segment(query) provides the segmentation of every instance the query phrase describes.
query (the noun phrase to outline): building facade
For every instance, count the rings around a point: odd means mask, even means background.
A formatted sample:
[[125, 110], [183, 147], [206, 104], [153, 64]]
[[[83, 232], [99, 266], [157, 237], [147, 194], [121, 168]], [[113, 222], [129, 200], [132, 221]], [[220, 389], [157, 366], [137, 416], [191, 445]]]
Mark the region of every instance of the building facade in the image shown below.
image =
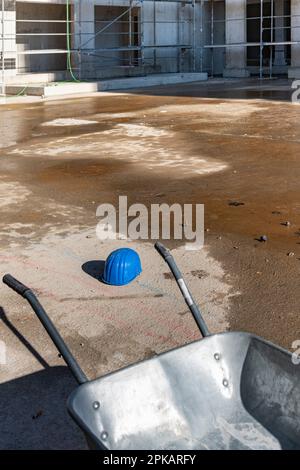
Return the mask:
[[91, 79], [106, 77], [163, 72], [183, 72], [203, 71], [213, 75], [222, 75], [226, 77], [240, 77], [278, 75], [300, 78], [300, 0], [172, 0], [166, 1], [134, 0], [0, 0], [0, 36], [1, 40], [0, 67], [3, 82], [28, 80], [28, 73], [33, 77], [40, 74], [45, 80], [55, 80], [76, 77]]

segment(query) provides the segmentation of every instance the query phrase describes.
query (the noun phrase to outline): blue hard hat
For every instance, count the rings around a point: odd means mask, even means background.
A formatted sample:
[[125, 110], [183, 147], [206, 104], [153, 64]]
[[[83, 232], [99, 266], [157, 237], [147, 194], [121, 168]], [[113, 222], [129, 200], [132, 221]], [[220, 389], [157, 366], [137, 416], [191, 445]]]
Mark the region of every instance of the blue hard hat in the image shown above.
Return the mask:
[[131, 249], [127, 248], [121, 248], [112, 252], [108, 257], [105, 263], [104, 272], [103, 271], [102, 281], [106, 283], [106, 284], [119, 286], [128, 284], [136, 278], [142, 271], [141, 263], [140, 258], [137, 252]]

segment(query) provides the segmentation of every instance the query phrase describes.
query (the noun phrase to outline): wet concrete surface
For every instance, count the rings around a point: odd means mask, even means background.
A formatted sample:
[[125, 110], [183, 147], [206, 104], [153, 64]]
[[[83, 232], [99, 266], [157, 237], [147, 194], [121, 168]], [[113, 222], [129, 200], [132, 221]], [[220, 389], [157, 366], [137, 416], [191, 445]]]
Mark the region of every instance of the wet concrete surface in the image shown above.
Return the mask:
[[[58, 227], [62, 230], [70, 224], [89, 226], [95, 224], [95, 207], [102, 202], [116, 203], [119, 195], [128, 194], [128, 202], [155, 203], [161, 202], [204, 203], [206, 211], [206, 226], [211, 232], [205, 236], [207, 243], [212, 244], [214, 235], [225, 235], [237, 240], [241, 237], [258, 253], [272, 252], [276, 256], [295, 253], [293, 259], [283, 259], [287, 268], [296, 267], [300, 255], [299, 154], [300, 133], [299, 108], [289, 102], [291, 91], [288, 83], [281, 81], [264, 82], [261, 87], [250, 81], [222, 82], [203, 86], [194, 84], [154, 89], [127, 94], [116, 94], [25, 106], [11, 105], [1, 109], [2, 146], [1, 161], [1, 182], [8, 186], [4, 196], [9, 198], [15, 183], [21, 185], [31, 196], [24, 199], [20, 188], [20, 203], [3, 207], [1, 221], [2, 245], [24, 243], [24, 238], [11, 237], [10, 224], [23, 224], [18, 233], [27, 232], [26, 225], [30, 225], [30, 241], [49, 231], [49, 225]], [[88, 124], [70, 125], [50, 125], [55, 119], [85, 119]], [[276, 97], [276, 92], [287, 101], [260, 101], [265, 97]], [[256, 240], [263, 234], [268, 235], [268, 243], [262, 244]], [[241, 201], [245, 205], [238, 206], [230, 205], [230, 201]], [[282, 224], [289, 220], [292, 224], [287, 227]]]
[[[291, 104], [291, 84], [286, 80], [244, 81], [214, 80], [207, 83], [155, 88], [56, 101], [3, 105], [0, 111], [0, 211], [0, 239], [2, 271], [9, 269], [17, 275], [28, 275], [44, 297], [47, 305], [67, 337], [68, 342], [92, 377], [194, 339], [198, 336], [183, 304], [173, 307], [177, 323], [176, 335], [172, 330], [172, 320], [160, 326], [161, 316], [155, 316], [157, 326], [145, 324], [153, 332], [145, 337], [141, 324], [134, 335], [135, 317], [128, 313], [129, 323], [125, 327], [114, 310], [123, 308], [124, 303], [152, 295], [153, 311], [168, 312], [165, 292], [157, 290], [161, 283], [167, 283], [172, 295], [177, 295], [176, 287], [167, 272], [158, 265], [155, 279], [142, 278], [144, 285], [124, 294], [105, 290], [99, 297], [92, 278], [77, 288], [75, 273], [70, 279], [75, 291], [66, 281], [59, 291], [59, 281], [53, 279], [58, 268], [67, 278], [69, 270], [96, 258], [97, 240], [85, 252], [83, 247], [91, 242], [88, 234], [97, 225], [96, 208], [102, 202], [117, 204], [119, 195], [128, 195], [128, 204], [137, 203], [201, 203], [205, 204], [205, 252], [210, 258], [183, 257], [179, 242], [172, 241], [165, 244], [177, 250], [180, 261], [213, 331], [224, 328], [251, 331], [291, 350], [293, 341], [300, 339], [300, 297], [299, 280], [300, 258], [300, 133], [299, 106]], [[20, 315], [20, 300], [2, 288], [0, 303], [24, 331], [41, 346], [40, 331], [29, 318], [29, 312]], [[95, 347], [89, 328], [76, 310], [90, 308], [92, 327], [99, 328]], [[102, 331], [95, 308], [103, 296], [110, 314]], [[78, 264], [61, 266], [59, 244], [78, 256]], [[213, 273], [214, 262], [222, 267], [223, 282], [231, 288], [231, 294], [214, 284]], [[20, 365], [21, 351], [14, 363], [17, 373], [12, 370], [3, 373], [0, 380], [5, 381], [24, 375]], [[137, 246], [141, 253], [145, 249], [149, 272], [151, 268], [151, 254], [141, 241]], [[60, 365], [50, 344], [48, 352], [51, 364]], [[29, 358], [23, 370], [32, 372]], [[62, 245], [71, 237], [78, 237], [68, 245]], [[258, 241], [262, 235], [267, 235], [268, 242]], [[215, 324], [212, 318], [216, 310], [218, 320]], [[128, 336], [125, 341], [122, 331], [124, 326]], [[102, 365], [95, 366], [94, 360], [102, 361]], [[26, 269], [20, 268], [26, 258]], [[87, 349], [79, 347], [86, 343]]]

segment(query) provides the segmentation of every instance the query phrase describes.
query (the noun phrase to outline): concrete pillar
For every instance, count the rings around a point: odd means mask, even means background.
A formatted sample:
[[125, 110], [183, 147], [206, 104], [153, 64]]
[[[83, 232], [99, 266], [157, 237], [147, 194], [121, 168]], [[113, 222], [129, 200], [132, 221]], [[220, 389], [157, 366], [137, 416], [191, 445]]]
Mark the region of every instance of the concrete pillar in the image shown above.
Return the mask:
[[87, 0], [74, 0], [74, 49], [80, 48], [82, 51], [86, 51], [86, 53], [81, 53], [77, 59], [77, 61], [74, 53], [74, 62], [76, 60], [81, 69], [80, 74], [82, 78], [91, 78], [94, 74], [94, 67], [95, 59], [93, 54], [96, 54], [92, 51], [95, 47], [95, 6], [93, 1]]
[[[226, 34], [225, 32], [226, 44], [232, 44], [247, 43], [246, 0], [226, 0], [225, 4]], [[241, 78], [245, 77], [249, 77], [250, 73], [247, 69], [247, 48], [242, 46], [241, 47], [235, 46], [226, 48], [226, 65], [223, 73], [224, 77], [237, 77]]]
[[291, 50], [291, 66], [289, 69], [288, 74], [289, 78], [295, 78], [300, 79], [300, 1], [298, 0], [291, 0], [291, 41], [299, 41], [299, 44], [292, 45]]
[[[194, 41], [194, 34], [196, 34], [197, 25], [194, 30], [193, 20], [194, 11], [194, 5], [181, 3], [177, 5], [178, 15], [178, 43], [183, 45], [190, 44], [192, 45]], [[196, 71], [196, 51], [194, 56], [194, 51], [190, 49], [178, 49], [179, 69], [180, 72], [191, 72]]]
[[[284, 0], [275, 0], [274, 5], [274, 14], [275, 18], [274, 23], [275, 29], [274, 40], [277, 42], [284, 42], [286, 38], [286, 31], [284, 28], [285, 23], [284, 14]], [[281, 68], [286, 66], [285, 48], [284, 44], [275, 46], [274, 62], [274, 66], [279, 73]]]
[[196, 26], [195, 37], [196, 50], [194, 51], [195, 53], [195, 61], [196, 71], [202, 71], [203, 67], [204, 67], [203, 60], [203, 50], [197, 49], [197, 47], [203, 46], [203, 32], [201, 29], [202, 26], [201, 15], [204, 14], [203, 9], [201, 6], [200, 2], [196, 2], [194, 6], [195, 10], [195, 22]]

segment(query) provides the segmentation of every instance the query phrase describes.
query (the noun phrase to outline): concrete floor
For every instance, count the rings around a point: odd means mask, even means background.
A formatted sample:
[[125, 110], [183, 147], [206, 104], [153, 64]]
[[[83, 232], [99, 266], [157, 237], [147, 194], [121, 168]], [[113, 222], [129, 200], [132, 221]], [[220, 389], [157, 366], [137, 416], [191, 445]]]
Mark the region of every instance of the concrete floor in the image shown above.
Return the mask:
[[[199, 334], [167, 270], [149, 242], [130, 243], [141, 255], [144, 270], [140, 278], [127, 287], [113, 288], [99, 283], [92, 275], [111, 250], [126, 243], [111, 242], [101, 243], [95, 235], [97, 205], [104, 202], [117, 203], [118, 195], [127, 195], [130, 203], [205, 203], [206, 229], [205, 247], [197, 253], [186, 252], [179, 242], [169, 242], [212, 331], [234, 329], [252, 331], [291, 350], [293, 341], [300, 339], [299, 290], [300, 248], [300, 201], [299, 197], [300, 107], [290, 104], [291, 84], [283, 80], [262, 81], [214, 80], [207, 83], [189, 84], [149, 89], [48, 101], [20, 99], [20, 103], [9, 101], [0, 108], [0, 172], [0, 247], [1, 275], [9, 271], [36, 290], [49, 313], [87, 374], [92, 378], [197, 338]], [[76, 385], [30, 308], [5, 286], [0, 286], [1, 323], [0, 336], [7, 346], [7, 365], [0, 365], [0, 448], [85, 448], [85, 441], [64, 410], [66, 397]], [[262, 234], [269, 236], [266, 244], [257, 241]], [[238, 206], [231, 205], [232, 200], [244, 203]]]

